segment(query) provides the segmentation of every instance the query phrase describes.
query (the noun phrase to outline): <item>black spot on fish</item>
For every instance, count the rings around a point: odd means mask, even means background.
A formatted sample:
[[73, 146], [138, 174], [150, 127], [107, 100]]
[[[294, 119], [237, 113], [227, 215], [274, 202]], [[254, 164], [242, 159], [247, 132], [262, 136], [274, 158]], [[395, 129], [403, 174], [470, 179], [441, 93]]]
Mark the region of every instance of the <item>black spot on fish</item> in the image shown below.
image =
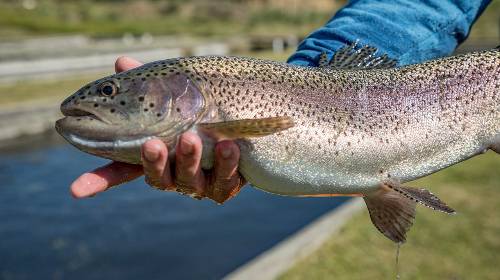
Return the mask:
[[96, 103], [94, 105], [95, 109], [96, 108], [100, 105]]
[[145, 101], [144, 100], [144, 97], [142, 96], [141, 96], [137, 99], [141, 102]]
[[113, 113], [115, 112], [115, 109], [110, 109], [110, 112]]
[[144, 112], [148, 112], [148, 108], [144, 108]]
[[127, 105], [126, 104], [126, 102], [124, 101], [120, 101], [120, 104], [123, 106]]
[[154, 106], [154, 103], [150, 103], [149, 106], [151, 108], [155, 107]]

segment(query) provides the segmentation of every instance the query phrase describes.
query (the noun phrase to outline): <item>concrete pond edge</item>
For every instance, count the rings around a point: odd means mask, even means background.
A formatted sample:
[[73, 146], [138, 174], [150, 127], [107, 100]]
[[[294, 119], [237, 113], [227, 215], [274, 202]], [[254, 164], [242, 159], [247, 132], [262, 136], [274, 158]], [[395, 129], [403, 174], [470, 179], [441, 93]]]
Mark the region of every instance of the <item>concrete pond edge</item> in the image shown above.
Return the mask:
[[311, 254], [322, 246], [331, 236], [339, 231], [352, 216], [364, 208], [364, 203], [362, 198], [354, 198], [321, 216], [300, 230], [263, 253], [224, 277], [223, 280], [244, 280], [251, 279], [268, 280], [275, 279], [295, 265], [298, 262]]

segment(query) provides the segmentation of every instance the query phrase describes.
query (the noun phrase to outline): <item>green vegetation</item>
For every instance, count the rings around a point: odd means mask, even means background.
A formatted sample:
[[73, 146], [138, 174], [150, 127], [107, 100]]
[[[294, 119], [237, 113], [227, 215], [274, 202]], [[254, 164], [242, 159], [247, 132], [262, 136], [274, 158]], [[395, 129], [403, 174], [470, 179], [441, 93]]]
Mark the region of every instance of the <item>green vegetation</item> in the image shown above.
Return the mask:
[[500, 1], [492, 1], [491, 3], [473, 26], [470, 33], [470, 41], [493, 40], [500, 44]]
[[298, 2], [293, 0], [280, 1], [281, 6], [272, 2], [256, 0], [250, 1], [221, 0], [213, 1], [188, 0], [184, 1], [177, 0], [165, 1], [111, 1], [88, 0], [78, 1], [45, 0], [0, 1], [0, 37], [18, 37], [40, 35], [71, 33], [80, 33], [99, 37], [120, 36], [126, 33], [136, 34], [142, 34], [146, 32], [153, 34], [174, 34], [208, 36], [221, 36], [255, 34], [274, 34], [280, 32], [290, 34], [305, 35], [315, 27], [319, 26], [329, 18], [339, 5], [332, 1], [318, 1], [326, 4], [313, 7], [307, 4], [300, 3], [301, 9], [292, 9], [281, 7], [288, 2]]
[[[426, 186], [459, 212], [455, 216], [450, 216], [419, 206], [415, 223], [408, 236], [406, 244], [401, 247], [400, 262], [400, 271], [401, 279], [499, 279], [500, 271], [498, 264], [500, 248], [500, 201], [499, 196], [500, 188], [500, 155], [490, 152], [408, 185], [417, 186]], [[351, 220], [340, 233], [332, 237], [322, 248], [287, 272], [279, 279], [395, 279], [395, 265], [396, 245], [379, 233], [372, 224], [366, 210]]]
[[[325, 23], [334, 13], [339, 8], [348, 1], [342, 0], [318, 0], [312, 1], [286, 0], [277, 1], [255, 0], [213, 0], [209, 1], [199, 0], [80, 0], [0, 0], [0, 37], [4, 39], [31, 36], [59, 34], [85, 34], [97, 37], [119, 37], [126, 33], [139, 35], [144, 33], [159, 34], [176, 34], [202, 36], [265, 35], [280, 34], [292, 34], [303, 36]], [[493, 1], [475, 26], [472, 33], [473, 39], [498, 38], [500, 32], [499, 27], [500, 1]]]

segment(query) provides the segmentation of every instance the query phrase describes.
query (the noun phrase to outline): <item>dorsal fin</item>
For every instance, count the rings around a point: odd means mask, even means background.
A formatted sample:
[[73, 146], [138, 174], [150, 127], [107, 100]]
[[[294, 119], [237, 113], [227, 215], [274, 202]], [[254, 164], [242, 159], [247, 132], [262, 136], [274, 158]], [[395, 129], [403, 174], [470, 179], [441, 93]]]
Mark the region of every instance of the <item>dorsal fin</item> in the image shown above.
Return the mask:
[[328, 64], [324, 62], [326, 59], [326, 52], [321, 55], [319, 63], [319, 67], [328, 67], [338, 69], [386, 69], [395, 67], [397, 64], [397, 60], [390, 58], [385, 54], [380, 56], [376, 55], [377, 48], [366, 45], [356, 51], [357, 41], [350, 45], [344, 47], [338, 50]]
[[323, 52], [320, 56], [318, 63], [318, 66], [321, 67], [328, 67], [329, 63], [328, 58], [328, 56], [326, 52]]

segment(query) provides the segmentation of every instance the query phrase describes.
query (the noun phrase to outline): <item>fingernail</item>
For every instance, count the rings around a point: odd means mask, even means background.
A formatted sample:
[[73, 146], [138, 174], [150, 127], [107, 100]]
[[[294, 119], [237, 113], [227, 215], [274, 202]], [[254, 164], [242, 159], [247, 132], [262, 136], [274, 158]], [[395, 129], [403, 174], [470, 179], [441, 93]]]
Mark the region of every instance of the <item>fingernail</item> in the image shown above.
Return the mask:
[[221, 154], [224, 159], [226, 159], [230, 158], [232, 154], [232, 150], [229, 148], [224, 148], [226, 149], [222, 149]]
[[182, 154], [187, 155], [188, 155], [192, 154], [193, 150], [193, 143], [190, 141], [186, 139], [183, 139], [180, 146]]
[[152, 162], [156, 161], [159, 157], [159, 152], [157, 150], [148, 148], [146, 147], [144, 150], [144, 156], [146, 160]]

